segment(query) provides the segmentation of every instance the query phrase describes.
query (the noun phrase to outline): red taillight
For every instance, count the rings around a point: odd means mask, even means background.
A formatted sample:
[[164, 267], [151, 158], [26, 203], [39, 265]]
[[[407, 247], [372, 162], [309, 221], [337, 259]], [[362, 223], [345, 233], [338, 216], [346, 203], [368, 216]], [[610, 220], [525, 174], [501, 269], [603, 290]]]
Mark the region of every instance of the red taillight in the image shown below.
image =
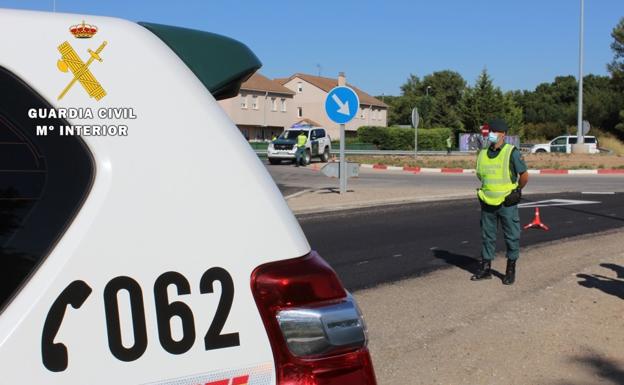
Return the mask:
[[366, 346], [363, 321], [355, 308], [355, 304], [343, 287], [333, 270], [317, 253], [313, 252], [304, 257], [265, 264], [257, 268], [253, 273], [251, 279], [252, 290], [270, 340], [275, 360], [278, 385], [375, 385], [376, 381], [369, 352]]

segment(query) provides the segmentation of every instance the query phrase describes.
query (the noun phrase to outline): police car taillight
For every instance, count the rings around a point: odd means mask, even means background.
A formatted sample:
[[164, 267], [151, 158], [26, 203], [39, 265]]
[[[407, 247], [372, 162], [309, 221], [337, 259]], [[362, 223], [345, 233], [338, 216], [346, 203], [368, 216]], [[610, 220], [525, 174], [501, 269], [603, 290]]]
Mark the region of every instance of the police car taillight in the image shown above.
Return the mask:
[[271, 343], [275, 361], [278, 385], [339, 385], [352, 384], [375, 385], [376, 381], [369, 352], [367, 348], [366, 331], [364, 321], [353, 298], [346, 292], [332, 268], [317, 253], [313, 252], [305, 257], [271, 263], [260, 266], [252, 274], [252, 290]]

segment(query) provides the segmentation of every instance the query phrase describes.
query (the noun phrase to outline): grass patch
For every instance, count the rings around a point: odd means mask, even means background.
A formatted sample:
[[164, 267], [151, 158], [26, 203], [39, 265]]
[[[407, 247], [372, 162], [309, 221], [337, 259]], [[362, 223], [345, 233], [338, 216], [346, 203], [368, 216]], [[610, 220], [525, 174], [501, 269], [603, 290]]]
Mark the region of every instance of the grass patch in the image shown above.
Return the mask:
[[[572, 169], [624, 169], [624, 156], [611, 154], [524, 154], [524, 158], [527, 165], [530, 169], [555, 169], [559, 170]], [[427, 168], [451, 168], [472, 169], [476, 168], [476, 155], [461, 155], [459, 156], [419, 156], [415, 160], [413, 156], [348, 156], [348, 161], [365, 164], [382, 164], [390, 166], [403, 166]]]
[[624, 143], [619, 140], [615, 137], [609, 134], [602, 136], [598, 139], [600, 147], [607, 149], [618, 155], [624, 155]]

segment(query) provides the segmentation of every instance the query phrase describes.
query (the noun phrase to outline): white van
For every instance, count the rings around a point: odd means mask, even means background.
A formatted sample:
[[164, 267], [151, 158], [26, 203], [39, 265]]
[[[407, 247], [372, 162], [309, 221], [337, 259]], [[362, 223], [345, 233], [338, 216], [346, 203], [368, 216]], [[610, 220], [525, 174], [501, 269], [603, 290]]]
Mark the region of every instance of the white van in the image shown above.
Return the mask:
[[286, 130], [275, 140], [269, 143], [267, 150], [267, 158], [271, 164], [279, 164], [283, 160], [295, 160], [297, 148], [297, 138], [302, 131], [306, 135], [308, 139], [306, 143], [306, 150], [304, 154], [303, 164], [305, 165], [311, 162], [312, 157], [317, 157], [323, 162], [328, 162], [331, 155], [331, 139], [324, 128], [320, 127], [302, 127], [298, 128], [291, 128]]
[[[549, 152], [554, 153], [572, 153], [572, 144], [576, 144], [577, 140], [577, 136], [560, 136], [547, 143], [534, 145], [531, 149], [531, 153], [545, 153]], [[589, 153], [595, 154], [600, 152], [598, 148], [598, 142], [595, 136], [584, 136], [584, 143], [589, 146]]]
[[[300, 227], [262, 163], [215, 100], [236, 95], [241, 83], [260, 67], [259, 59], [244, 45], [226, 37], [188, 29], [93, 16], [0, 10], [0, 175], [0, 384], [61, 384], [65, 385], [156, 384], [197, 385], [376, 384], [364, 324], [356, 305], [330, 267], [310, 247]], [[213, 167], [227, 157], [229, 167]], [[278, 232], [281, 242], [271, 241]]]

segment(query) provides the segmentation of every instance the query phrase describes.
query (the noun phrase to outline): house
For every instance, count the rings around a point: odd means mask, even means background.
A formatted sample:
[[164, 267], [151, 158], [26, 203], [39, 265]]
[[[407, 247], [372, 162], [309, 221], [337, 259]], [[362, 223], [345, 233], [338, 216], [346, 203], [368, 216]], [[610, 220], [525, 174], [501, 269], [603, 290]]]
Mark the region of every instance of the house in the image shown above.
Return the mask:
[[220, 100], [219, 103], [247, 140], [254, 141], [270, 140], [274, 136], [281, 134], [285, 128], [289, 127], [298, 120], [293, 101], [295, 92], [257, 72], [241, 85], [239, 93], [236, 97]]
[[[339, 84], [339, 80], [344, 84], [344, 74], [340, 72], [339, 77], [343, 79], [329, 78], [297, 73], [288, 78], [276, 79], [274, 80], [295, 93], [293, 103], [296, 119], [300, 120], [305, 118], [316, 122], [325, 127], [332, 138], [339, 139], [339, 125], [328, 119], [325, 110], [325, 102], [328, 92]], [[357, 93], [360, 104], [357, 114], [350, 122], [345, 125], [346, 136], [355, 136], [357, 129], [362, 126], [387, 126], [387, 119], [388, 105], [350, 84], [346, 84]]]

